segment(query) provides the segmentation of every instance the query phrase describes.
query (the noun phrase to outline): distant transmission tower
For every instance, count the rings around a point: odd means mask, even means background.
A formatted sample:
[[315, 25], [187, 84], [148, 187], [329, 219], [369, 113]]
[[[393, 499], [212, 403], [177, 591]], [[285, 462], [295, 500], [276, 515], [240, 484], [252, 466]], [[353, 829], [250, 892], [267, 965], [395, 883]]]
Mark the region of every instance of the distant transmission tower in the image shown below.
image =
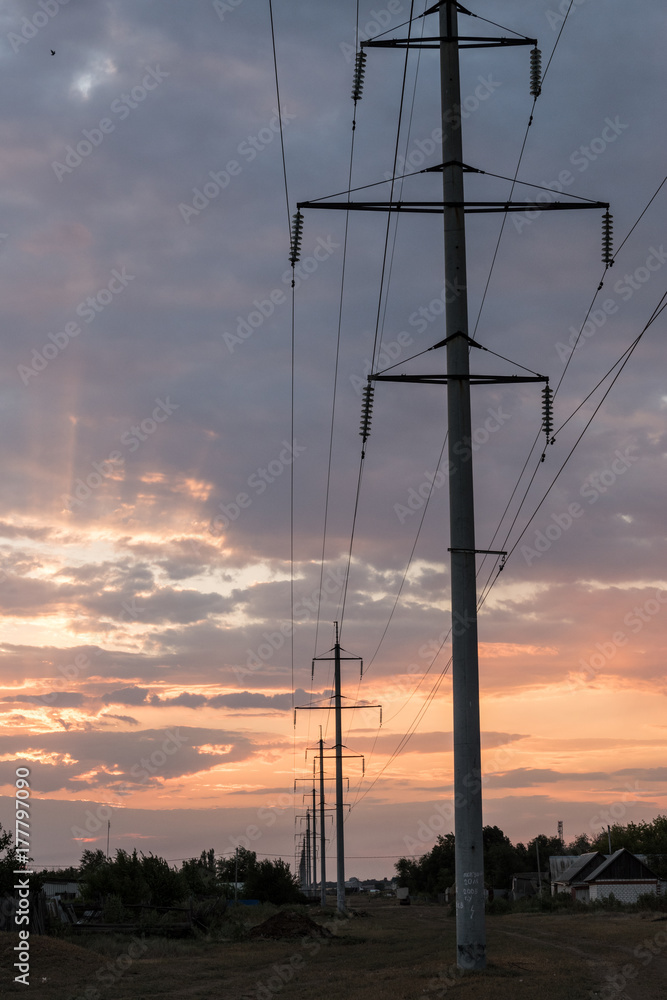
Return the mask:
[[[342, 739], [342, 710], [354, 710], [361, 706], [350, 705], [342, 706], [341, 679], [341, 660], [355, 660], [361, 663], [361, 671], [363, 675], [363, 661], [361, 657], [341, 654], [345, 652], [340, 646], [338, 622], [335, 622], [335, 643], [333, 649], [329, 651], [334, 656], [326, 655], [315, 657], [312, 662], [312, 676], [314, 676], [314, 667], [316, 662], [327, 660], [334, 660], [334, 685], [335, 743], [333, 748], [335, 759], [335, 793], [337, 862], [337, 908], [340, 913], [346, 913], [345, 894], [344, 822], [343, 815], [344, 806], [342, 761], [344, 757], [354, 757], [364, 759], [362, 754], [343, 753], [344, 747]], [[296, 706], [295, 711], [295, 721], [297, 710], [319, 710], [330, 711], [332, 706]], [[324, 857], [324, 810], [321, 814], [321, 856]], [[377, 708], [382, 709], [379, 705], [364, 705], [363, 708]], [[323, 760], [325, 756], [322, 752], [323, 742], [319, 741]], [[321, 880], [324, 884], [324, 873]]]

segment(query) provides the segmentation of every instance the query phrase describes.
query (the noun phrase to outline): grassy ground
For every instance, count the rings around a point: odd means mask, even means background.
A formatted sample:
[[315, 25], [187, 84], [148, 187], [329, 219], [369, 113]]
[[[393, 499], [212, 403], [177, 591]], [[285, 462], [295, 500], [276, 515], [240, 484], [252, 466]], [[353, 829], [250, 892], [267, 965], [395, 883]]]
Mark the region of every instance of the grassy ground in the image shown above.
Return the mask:
[[[455, 968], [455, 924], [444, 908], [424, 905], [398, 906], [395, 901], [371, 901], [360, 906], [360, 914], [342, 923], [308, 909], [309, 914], [334, 929], [333, 938], [289, 941], [198, 940], [178, 941], [155, 938], [140, 942], [118, 936], [72, 941], [31, 936], [31, 986], [38, 1000], [171, 1000], [176, 997], [194, 1000], [263, 1000], [280, 996], [296, 1000], [408, 1000], [455, 996], [461, 1000], [566, 1000], [593, 997], [632, 1000], [662, 1000], [667, 994], [667, 922], [653, 914], [514, 914], [487, 917], [488, 967], [484, 974], [462, 976]], [[17, 936], [0, 934], [0, 992], [4, 997], [22, 993], [24, 986], [13, 983], [12, 953]], [[267, 912], [244, 915], [246, 920], [258, 922]], [[240, 931], [230, 928], [229, 937], [238, 937]]]

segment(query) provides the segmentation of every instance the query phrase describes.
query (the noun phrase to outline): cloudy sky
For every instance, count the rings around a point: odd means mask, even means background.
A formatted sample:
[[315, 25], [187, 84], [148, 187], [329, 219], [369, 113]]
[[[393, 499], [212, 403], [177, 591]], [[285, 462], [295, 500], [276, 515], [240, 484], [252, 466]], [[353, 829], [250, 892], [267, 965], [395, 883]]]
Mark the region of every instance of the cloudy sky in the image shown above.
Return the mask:
[[[292, 298], [288, 219], [298, 202], [340, 193], [349, 186], [356, 3], [275, 2], [273, 12], [286, 172], [285, 183], [268, 1], [226, 0], [7, 0], [0, 15], [0, 273], [2, 316], [1, 640], [0, 823], [12, 826], [14, 769], [29, 766], [33, 795], [32, 854], [39, 865], [76, 863], [84, 847], [104, 847], [109, 817], [112, 845], [178, 859], [243, 843], [262, 854], [292, 858], [305, 792], [320, 723], [331, 747], [334, 724], [329, 712], [292, 712], [293, 705], [329, 705], [330, 661], [310, 666], [333, 645], [333, 621], [341, 620], [343, 647], [366, 663], [345, 662], [344, 689], [350, 704], [383, 705], [383, 726], [371, 707], [345, 713], [345, 744], [366, 760], [349, 759], [348, 874], [391, 874], [395, 856], [430, 849], [438, 832], [448, 831], [452, 779], [447, 486], [438, 467], [447, 430], [444, 387], [378, 383], [356, 515], [348, 587], [344, 588], [360, 463], [360, 395], [378, 338], [377, 370], [398, 362], [409, 374], [443, 370], [442, 351], [407, 361], [444, 338], [441, 217], [350, 212], [305, 210], [302, 253]], [[461, 56], [465, 162], [494, 176], [466, 175], [470, 200], [508, 200], [513, 176], [563, 195], [516, 186], [514, 200], [581, 198], [611, 203], [617, 252], [612, 269], [601, 264], [601, 210], [467, 217], [471, 332], [493, 354], [472, 353], [472, 371], [516, 375], [518, 363], [552, 380], [556, 442], [542, 455], [540, 384], [496, 385], [473, 389], [477, 545], [510, 553], [503, 572], [480, 558], [480, 638], [485, 818], [521, 841], [565, 823], [566, 838], [667, 810], [664, 652], [666, 640], [664, 315], [651, 324], [594, 417], [611, 378], [600, 383], [650, 321], [666, 290], [665, 213], [665, 145], [664, 5], [657, 0], [595, 2], [558, 0], [478, 0], [473, 11], [503, 25], [461, 17], [460, 33], [537, 37], [548, 72], [533, 112], [527, 47], [473, 50]], [[405, 52], [373, 48], [357, 112], [351, 186], [370, 184], [398, 174], [438, 165], [439, 92], [437, 52], [409, 57], [397, 140]], [[361, 1], [358, 27], [363, 39], [384, 30], [403, 38], [409, 0]], [[426, 173], [396, 183], [395, 197], [439, 199], [440, 174]], [[437, 34], [434, 16], [414, 21], [413, 33]], [[378, 201], [390, 197], [386, 184], [370, 191]]]

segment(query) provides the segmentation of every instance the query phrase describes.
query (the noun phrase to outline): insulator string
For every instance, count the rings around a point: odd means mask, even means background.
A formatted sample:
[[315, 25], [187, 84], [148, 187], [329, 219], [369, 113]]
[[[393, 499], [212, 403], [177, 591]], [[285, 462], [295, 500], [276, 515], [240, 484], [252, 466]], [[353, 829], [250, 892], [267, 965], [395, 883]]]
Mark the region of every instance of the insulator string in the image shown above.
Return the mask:
[[602, 248], [602, 261], [608, 266], [613, 266], [613, 218], [608, 209], [603, 217]]
[[289, 259], [293, 268], [300, 258], [301, 245], [303, 232], [303, 214], [298, 210], [293, 217]]
[[[546, 447], [553, 442], [552, 432], [553, 430], [553, 393], [548, 382], [542, 391], [543, 401], [543, 415], [542, 430], [545, 432], [546, 438], [545, 452], [546, 452]], [[545, 461], [545, 453], [541, 456], [541, 461]]]
[[351, 96], [355, 104], [362, 98], [363, 87], [367, 54], [365, 50], [362, 49], [357, 52], [356, 56], [353, 83], [353, 87]]
[[530, 94], [535, 98], [539, 97], [541, 93], [542, 76], [541, 67], [541, 50], [536, 47], [531, 50], [530, 61]]
[[363, 395], [361, 419], [360, 430], [359, 432], [364, 445], [369, 437], [373, 404], [374, 385], [369, 380], [363, 391]]

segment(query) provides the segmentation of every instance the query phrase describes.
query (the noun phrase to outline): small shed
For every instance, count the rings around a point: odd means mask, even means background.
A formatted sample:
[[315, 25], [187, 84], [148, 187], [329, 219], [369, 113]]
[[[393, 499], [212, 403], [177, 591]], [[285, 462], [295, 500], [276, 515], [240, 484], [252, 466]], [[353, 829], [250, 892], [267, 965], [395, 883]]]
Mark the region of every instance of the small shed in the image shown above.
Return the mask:
[[[515, 900], [527, 897], [536, 896], [540, 890], [540, 886], [544, 887], [549, 883], [549, 873], [529, 872], [523, 872], [521, 873], [516, 873], [512, 876], [511, 895], [511, 899]], [[498, 894], [498, 890], [495, 890], [495, 894]]]
[[70, 899], [77, 898], [80, 894], [80, 887], [78, 882], [65, 878], [50, 877], [45, 880], [42, 886], [42, 890], [47, 899], [57, 898]]

